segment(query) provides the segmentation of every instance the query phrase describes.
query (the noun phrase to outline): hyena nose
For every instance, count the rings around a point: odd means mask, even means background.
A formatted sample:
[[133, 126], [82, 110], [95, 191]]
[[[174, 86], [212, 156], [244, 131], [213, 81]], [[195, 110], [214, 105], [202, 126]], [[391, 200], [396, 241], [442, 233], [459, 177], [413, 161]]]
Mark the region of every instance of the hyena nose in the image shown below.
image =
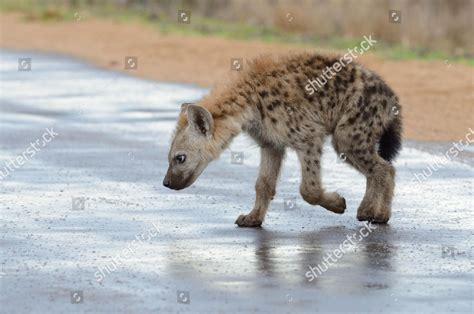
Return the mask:
[[166, 187], [170, 187], [170, 180], [166, 178], [163, 180], [163, 185]]

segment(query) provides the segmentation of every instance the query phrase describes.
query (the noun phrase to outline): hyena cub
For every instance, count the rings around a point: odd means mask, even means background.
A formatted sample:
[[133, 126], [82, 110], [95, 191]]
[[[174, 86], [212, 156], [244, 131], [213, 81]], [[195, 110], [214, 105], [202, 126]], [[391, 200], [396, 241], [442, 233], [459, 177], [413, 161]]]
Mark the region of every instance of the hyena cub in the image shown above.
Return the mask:
[[235, 223], [242, 227], [256, 227], [262, 224], [270, 202], [273, 198], [286, 147], [295, 149], [301, 164], [302, 174], [300, 192], [304, 200], [313, 205], [319, 205], [335, 213], [342, 214], [346, 208], [346, 200], [335, 192], [327, 192], [323, 189], [320, 177], [321, 155], [324, 138], [330, 134], [335, 151], [349, 164], [366, 176], [367, 182], [365, 195], [357, 211], [357, 220], [384, 223], [389, 220], [394, 186], [395, 169], [390, 162], [397, 154], [401, 144], [401, 114], [397, 96], [387, 84], [376, 74], [355, 63], [344, 64], [343, 68], [320, 89], [311, 93], [305, 88], [308, 79], [320, 77], [324, 69], [340, 62], [341, 58], [306, 53], [292, 55], [276, 59], [266, 56], [255, 59], [227, 85], [216, 88], [196, 104], [183, 104], [169, 153], [169, 167], [163, 182], [164, 186], [177, 190], [183, 189], [191, 185], [211, 161], [217, 158], [221, 153], [242, 130], [247, 133], [261, 146], [261, 158], [259, 174], [256, 184], [256, 200], [253, 210], [245, 215], [240, 215]]

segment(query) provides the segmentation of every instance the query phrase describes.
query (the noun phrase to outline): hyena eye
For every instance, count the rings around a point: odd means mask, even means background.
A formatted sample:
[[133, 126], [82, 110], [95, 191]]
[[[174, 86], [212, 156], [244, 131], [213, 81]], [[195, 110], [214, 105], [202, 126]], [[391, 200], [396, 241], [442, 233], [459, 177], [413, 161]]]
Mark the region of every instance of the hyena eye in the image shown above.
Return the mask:
[[186, 158], [186, 155], [182, 154], [181, 154], [179, 155], [178, 155], [175, 157], [176, 161], [180, 164], [185, 162]]

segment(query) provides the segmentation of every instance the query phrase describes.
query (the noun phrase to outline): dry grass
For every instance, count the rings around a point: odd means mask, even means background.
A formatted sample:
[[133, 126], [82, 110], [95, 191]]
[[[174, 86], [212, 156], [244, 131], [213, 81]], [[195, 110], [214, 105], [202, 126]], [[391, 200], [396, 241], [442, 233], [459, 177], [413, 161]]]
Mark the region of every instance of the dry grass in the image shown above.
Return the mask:
[[[215, 17], [268, 26], [274, 26], [288, 31], [328, 38], [334, 36], [352, 38], [359, 38], [370, 33], [388, 43], [400, 44], [405, 47], [423, 50], [440, 50], [459, 56], [474, 56], [474, 50], [472, 37], [474, 1], [470, 0], [301, 0], [230, 0], [226, 1], [204, 0], [197, 1], [182, 1], [181, 5], [190, 8], [194, 14], [210, 17]], [[388, 13], [390, 9], [402, 11], [402, 20], [400, 24], [389, 23]]]
[[[125, 12], [133, 12], [147, 16], [152, 16], [156, 19], [165, 18], [174, 20], [178, 10], [183, 9], [190, 10], [193, 17], [203, 17], [247, 24], [257, 27], [275, 28], [308, 37], [315, 36], [322, 39], [342, 38], [347, 39], [359, 39], [365, 35], [373, 34], [375, 38], [392, 45], [414, 50], [421, 53], [433, 51], [442, 52], [459, 57], [474, 57], [474, 47], [472, 39], [474, 0], [44, 0], [40, 1], [30, 0], [8, 0], [1, 7], [13, 6], [28, 11], [35, 6], [47, 7], [46, 13], [42, 12], [38, 19], [56, 20], [55, 10], [68, 9], [98, 8], [103, 11], [120, 9]], [[402, 20], [400, 24], [389, 23], [389, 13], [390, 9], [402, 11]]]

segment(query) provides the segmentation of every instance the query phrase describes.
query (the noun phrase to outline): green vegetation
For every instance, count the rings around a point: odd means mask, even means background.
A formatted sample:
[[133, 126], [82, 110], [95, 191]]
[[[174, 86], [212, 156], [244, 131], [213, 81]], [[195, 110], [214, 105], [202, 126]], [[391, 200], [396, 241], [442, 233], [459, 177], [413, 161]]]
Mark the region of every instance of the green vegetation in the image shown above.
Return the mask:
[[[106, 2], [100, 4], [86, 5], [84, 1], [70, 1], [70, 3], [78, 3], [82, 5], [72, 6], [64, 5], [64, 1], [6, 0], [2, 0], [0, 4], [0, 10], [5, 11], [23, 12], [27, 20], [38, 20], [47, 22], [62, 21], [71, 21], [88, 18], [92, 16], [106, 18], [125, 23], [136, 23], [155, 28], [162, 33], [175, 33], [192, 36], [217, 36], [227, 38], [245, 40], [254, 40], [268, 42], [290, 43], [307, 47], [313, 47], [338, 50], [345, 50], [359, 45], [362, 39], [356, 38], [331, 37], [325, 38], [309, 35], [298, 34], [275, 28], [265, 27], [196, 16], [191, 16], [191, 24], [178, 23], [178, 16], [174, 19], [162, 14], [155, 14], [141, 8], [132, 6], [127, 8]], [[405, 48], [399, 45], [389, 45], [376, 38], [378, 43], [369, 51], [385, 58], [404, 60], [420, 59], [427, 60], [447, 60], [451, 63], [461, 63], [474, 66], [474, 58], [454, 56], [438, 51], [417, 50]]]

